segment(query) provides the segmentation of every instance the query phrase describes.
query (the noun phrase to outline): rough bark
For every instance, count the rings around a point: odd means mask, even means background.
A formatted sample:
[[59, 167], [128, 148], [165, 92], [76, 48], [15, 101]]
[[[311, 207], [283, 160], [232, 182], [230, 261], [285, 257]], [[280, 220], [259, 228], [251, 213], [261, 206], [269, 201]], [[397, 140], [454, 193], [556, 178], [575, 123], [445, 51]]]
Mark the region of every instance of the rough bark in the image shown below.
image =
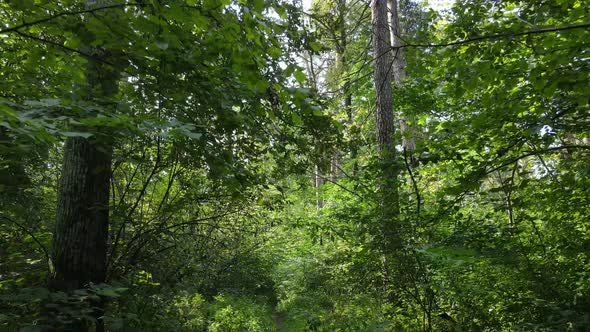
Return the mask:
[[100, 146], [86, 138], [78, 137], [71, 137], [66, 140], [64, 152], [64, 159], [58, 194], [57, 222], [53, 247], [53, 260], [55, 271], [53, 282], [54, 287], [61, 290], [70, 290], [84, 287], [89, 283], [99, 283], [105, 281], [108, 226], [108, 213], [109, 185], [111, 170], [111, 157], [108, 147]]
[[397, 178], [399, 171], [395, 161], [396, 156], [394, 136], [395, 132], [393, 106], [392, 83], [392, 60], [391, 37], [388, 25], [388, 15], [387, 0], [372, 0], [371, 6], [372, 12], [373, 47], [374, 57], [374, 81], [376, 92], [376, 107], [375, 111], [376, 119], [377, 148], [380, 162], [380, 225], [380, 234], [376, 234], [381, 240], [381, 245], [383, 264], [383, 289], [387, 299], [392, 302], [395, 297], [391, 284], [392, 284], [389, 259], [401, 246], [398, 218], [399, 214], [399, 199]]
[[373, 38], [374, 60], [374, 80], [376, 92], [376, 105], [377, 147], [381, 155], [393, 152], [393, 137], [394, 131], [392, 89], [391, 85], [392, 79], [392, 74], [391, 65], [392, 61], [390, 45], [390, 40], [387, 19], [387, 9], [385, 0], [373, 0], [372, 6], [373, 22]]
[[376, 112], [377, 146], [381, 164], [381, 189], [382, 229], [384, 240], [383, 246], [386, 252], [391, 252], [400, 246], [398, 217], [399, 211], [398, 180], [399, 167], [396, 163], [396, 154], [394, 138], [395, 131], [394, 122], [392, 86], [392, 57], [388, 19], [387, 0], [372, 0], [373, 31], [374, 67], [374, 80], [376, 92]]
[[[107, 269], [107, 253], [109, 218], [109, 196], [112, 154], [112, 146], [107, 137], [98, 128], [94, 128], [95, 135], [89, 138], [79, 137], [68, 137], [65, 143], [62, 171], [59, 184], [55, 231], [52, 252], [54, 272], [50, 281], [50, 287], [55, 290], [66, 291], [88, 287], [91, 283], [96, 284], [105, 282]], [[86, 69], [87, 85], [86, 90], [82, 94], [87, 96], [89, 102], [114, 95], [117, 91], [117, 73], [111, 68], [99, 61], [90, 61]], [[89, 304], [94, 308], [95, 331], [104, 331], [104, 322], [100, 318], [103, 314], [101, 301]], [[88, 48], [88, 52], [103, 60], [107, 59], [109, 52], [100, 48]], [[64, 329], [81, 331], [89, 329], [88, 322], [77, 321]], [[108, 4], [109, 0], [87, 0], [87, 9]]]

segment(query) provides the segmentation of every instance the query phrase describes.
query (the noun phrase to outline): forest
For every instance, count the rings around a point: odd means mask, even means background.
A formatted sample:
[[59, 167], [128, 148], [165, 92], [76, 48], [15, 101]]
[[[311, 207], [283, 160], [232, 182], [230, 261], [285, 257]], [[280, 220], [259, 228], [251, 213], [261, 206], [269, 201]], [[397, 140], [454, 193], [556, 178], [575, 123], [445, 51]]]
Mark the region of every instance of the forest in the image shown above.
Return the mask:
[[1, 0], [0, 5], [0, 331], [590, 331], [590, 2], [581, 0]]

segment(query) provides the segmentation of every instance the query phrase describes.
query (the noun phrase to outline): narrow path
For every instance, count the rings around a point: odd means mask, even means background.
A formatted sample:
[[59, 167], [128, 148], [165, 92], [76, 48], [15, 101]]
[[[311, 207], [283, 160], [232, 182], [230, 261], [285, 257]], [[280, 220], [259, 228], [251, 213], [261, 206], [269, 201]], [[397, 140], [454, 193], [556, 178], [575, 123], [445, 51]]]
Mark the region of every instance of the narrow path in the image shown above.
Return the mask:
[[284, 327], [284, 320], [285, 318], [284, 313], [283, 313], [276, 311], [276, 307], [273, 311], [273, 315], [275, 323], [276, 329], [277, 331], [281, 331]]

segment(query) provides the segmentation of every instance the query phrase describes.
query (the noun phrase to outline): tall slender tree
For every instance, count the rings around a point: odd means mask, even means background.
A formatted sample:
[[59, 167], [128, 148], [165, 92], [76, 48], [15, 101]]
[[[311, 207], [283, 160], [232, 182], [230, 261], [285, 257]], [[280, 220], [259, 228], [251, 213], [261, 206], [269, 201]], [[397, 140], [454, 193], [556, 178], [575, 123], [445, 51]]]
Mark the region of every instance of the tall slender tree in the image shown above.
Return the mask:
[[383, 255], [383, 286], [385, 294], [390, 300], [392, 296], [391, 287], [390, 257], [400, 248], [401, 243], [400, 239], [399, 210], [398, 175], [399, 171], [395, 161], [396, 156], [394, 136], [395, 132], [394, 121], [392, 87], [392, 54], [390, 30], [388, 23], [388, 15], [387, 0], [373, 0], [371, 4], [372, 14], [372, 33], [374, 64], [374, 82], [376, 97], [375, 110], [376, 122], [377, 149], [380, 165], [380, 182], [379, 186], [380, 194], [380, 233], [378, 237]]
[[387, 0], [373, 0], [371, 5], [372, 9], [373, 26], [374, 83], [376, 91], [376, 124], [377, 146], [380, 160], [381, 182], [380, 186], [381, 196], [381, 221], [383, 240], [383, 247], [386, 253], [400, 247], [398, 218], [399, 212], [398, 178], [399, 170], [395, 162], [396, 154], [394, 136], [395, 132], [394, 121], [392, 87], [392, 56], [390, 38], [390, 32], [388, 26], [388, 15]]
[[[400, 19], [399, 15], [400, 11], [400, 4], [398, 0], [387, 0], [388, 4], [388, 18], [390, 34], [390, 41], [393, 52], [392, 67], [393, 73], [392, 75], [394, 87], [399, 88], [404, 84], [406, 74], [405, 69], [405, 59], [404, 52], [402, 47], [403, 43], [401, 36], [402, 31], [400, 23]], [[400, 114], [399, 119], [399, 126], [402, 139], [402, 145], [404, 152], [409, 154], [413, 164], [414, 162], [412, 153], [416, 148], [415, 138], [414, 137], [415, 131], [413, 127], [414, 119], [409, 119], [412, 124], [408, 124], [408, 119]]]

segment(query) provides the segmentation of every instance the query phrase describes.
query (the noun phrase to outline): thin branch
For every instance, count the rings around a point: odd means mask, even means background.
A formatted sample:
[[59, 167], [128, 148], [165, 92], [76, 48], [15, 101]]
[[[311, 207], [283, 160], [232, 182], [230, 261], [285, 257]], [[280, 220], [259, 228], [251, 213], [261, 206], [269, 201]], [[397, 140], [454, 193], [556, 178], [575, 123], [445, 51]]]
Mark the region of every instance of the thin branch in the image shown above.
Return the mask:
[[44, 18], [29, 22], [25, 22], [19, 25], [3, 29], [0, 29], [0, 34], [6, 34], [14, 32], [17, 32], [21, 29], [48, 22], [61, 17], [67, 16], [71, 16], [88, 13], [93, 13], [99, 11], [117, 8], [122, 8], [134, 6], [143, 6], [146, 4], [138, 3], [125, 3], [119, 4], [111, 5], [89, 9], [74, 11], [66, 11], [55, 14]]
[[511, 159], [507, 161], [496, 167], [486, 171], [486, 174], [490, 174], [497, 171], [522, 159], [531, 156], [567, 149], [577, 149], [590, 150], [590, 146], [582, 145], [561, 145], [563, 146], [552, 147], [544, 149], [538, 150], [529, 151], [521, 155]]
[[51, 45], [66, 51], [73, 52], [95, 61], [101, 62], [105, 64], [113, 66], [113, 64], [105, 60], [100, 57], [84, 52], [80, 50], [69, 47], [57, 42], [47, 39], [32, 35], [19, 31], [14, 32], [24, 38], [29, 38], [43, 43]]
[[0, 218], [2, 218], [9, 222], [13, 223], [15, 225], [23, 231], [29, 235], [30, 235], [33, 240], [39, 247], [42, 251], [46, 258], [48, 263], [50, 260], [50, 256], [48, 251], [42, 243], [36, 238], [34, 234], [25, 227], [15, 220], [6, 216], [0, 214]]
[[413, 44], [409, 43], [394, 47], [392, 49], [408, 48], [412, 47], [419, 48], [428, 48], [445, 47], [454, 46], [482, 41], [508, 38], [512, 38], [520, 36], [539, 34], [578, 29], [590, 28], [590, 22], [583, 23], [555, 27], [551, 27], [511, 33], [504, 33], [480, 36], [452, 42], [436, 44]]
[[411, 168], [408, 162], [406, 149], [405, 147], [403, 148], [404, 162], [407, 170], [410, 176], [413, 187], [415, 192], [417, 203], [417, 209], [416, 211], [417, 215], [420, 215], [421, 207], [421, 200], [422, 200], [418, 187], [417, 183], [414, 176]]
[[[143, 198], [146, 193], [147, 189], [151, 182], [153, 178], [156, 174], [160, 173], [161, 169], [160, 163], [161, 159], [160, 153], [158, 153], [156, 160], [152, 169], [149, 175], [146, 180], [143, 184], [138, 196], [134, 204], [128, 212], [127, 214], [127, 218], [130, 219], [137, 208], [141, 202]], [[138, 167], [139, 169], [139, 164]]]
[[324, 180], [334, 184], [335, 185], [344, 190], [358, 197], [362, 200], [365, 200], [365, 197], [341, 185], [335, 181], [334, 181], [329, 178], [323, 176], [315, 172], [313, 172], [314, 175], [323, 179]]

